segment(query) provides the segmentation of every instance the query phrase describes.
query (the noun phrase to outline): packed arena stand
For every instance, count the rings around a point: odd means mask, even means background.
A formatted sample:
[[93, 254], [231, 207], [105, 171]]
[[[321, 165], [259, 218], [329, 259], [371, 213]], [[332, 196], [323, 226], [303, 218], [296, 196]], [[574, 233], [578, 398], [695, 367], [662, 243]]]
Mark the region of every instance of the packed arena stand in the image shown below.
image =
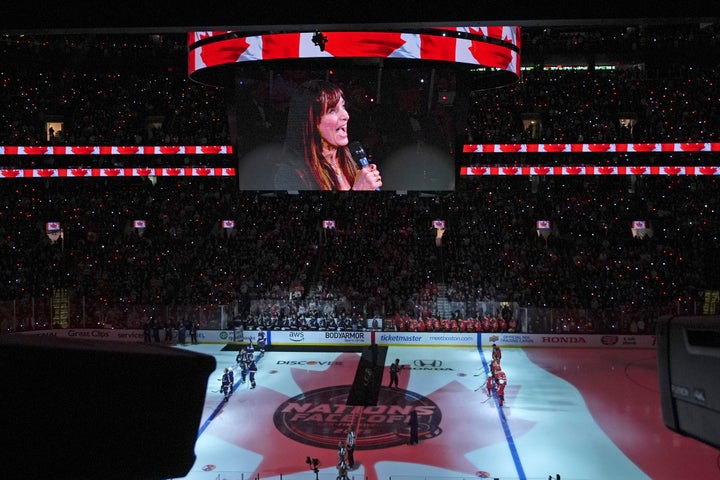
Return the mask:
[[[705, 291], [717, 290], [718, 186], [717, 177], [560, 177], [458, 178], [455, 192], [347, 194], [240, 192], [229, 178], [87, 179], [2, 179], [0, 219], [0, 302], [4, 331], [52, 326], [47, 306], [57, 289], [67, 289], [72, 298], [71, 326], [140, 327], [150, 317], [197, 318], [214, 327], [210, 310], [229, 305], [236, 323], [255, 326], [263, 316], [271, 318], [270, 328], [286, 328], [291, 317], [342, 318], [344, 329], [372, 328], [368, 319], [381, 318], [380, 329], [470, 329], [487, 317], [513, 322], [506, 330], [573, 332], [650, 332], [659, 313], [701, 310]], [[1, 145], [146, 145], [228, 145], [223, 91], [191, 82], [185, 73], [184, 36], [96, 36], [5, 37], [0, 44], [5, 61], [2, 67], [0, 138]], [[720, 99], [716, 83], [720, 65], [708, 59], [700, 65], [647, 63], [614, 70], [529, 70], [515, 85], [472, 93], [464, 143], [623, 142], [718, 142]], [[544, 37], [539, 29], [528, 34], [528, 57], [538, 61], [577, 43], [570, 37]], [[669, 49], [677, 53], [718, 44], [715, 28], [688, 31]], [[656, 154], [640, 154], [644, 163], [718, 164], [717, 154], [682, 153], [658, 158]], [[621, 54], [653, 53], [657, 44], [635, 31], [610, 43]], [[143, 158], [148, 163], [231, 165], [228, 155]], [[0, 168], [54, 165], [58, 158], [2, 156]], [[472, 153], [467, 162], [532, 162], [526, 154], [500, 159]], [[51, 242], [42, 228], [51, 219], [65, 225], [62, 241]], [[633, 237], [628, 224], [640, 218], [652, 224], [653, 236]], [[449, 227], [439, 246], [429, 225], [434, 218], [445, 218]], [[554, 229], [548, 238], [540, 237], [534, 227], [539, 218], [553, 218]], [[583, 39], [578, 49], [584, 58], [598, 46], [598, 32]], [[586, 161], [575, 156], [546, 154], [544, 164]], [[48, 117], [62, 118], [64, 130], [50, 134], [43, 129]], [[629, 161], [617, 153], [592, 157], [597, 164]], [[95, 165], [126, 161], [98, 155], [90, 160]], [[221, 229], [218, 222], [229, 217], [237, 222], [234, 231]], [[320, 225], [325, 218], [334, 218], [338, 228], [325, 231]], [[135, 218], [146, 218], [148, 227], [139, 231], [131, 225]], [[542, 126], [527, 128], [527, 113]], [[40, 61], [31, 68], [24, 60], [31, 54]], [[618, 121], [623, 115], [634, 120], [630, 125]]]

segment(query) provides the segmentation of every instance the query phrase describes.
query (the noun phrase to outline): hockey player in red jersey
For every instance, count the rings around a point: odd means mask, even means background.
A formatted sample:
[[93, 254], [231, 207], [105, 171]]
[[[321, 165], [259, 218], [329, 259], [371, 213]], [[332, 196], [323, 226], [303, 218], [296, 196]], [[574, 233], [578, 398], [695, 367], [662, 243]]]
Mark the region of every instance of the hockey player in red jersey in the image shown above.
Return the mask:
[[505, 372], [500, 370], [495, 373], [495, 381], [498, 400], [499, 406], [503, 407], [504, 403], [504, 391], [507, 384], [507, 380]]
[[495, 373], [501, 370], [501, 368], [499, 360], [495, 359], [493, 359], [490, 365], [490, 369], [491, 375], [495, 376]]

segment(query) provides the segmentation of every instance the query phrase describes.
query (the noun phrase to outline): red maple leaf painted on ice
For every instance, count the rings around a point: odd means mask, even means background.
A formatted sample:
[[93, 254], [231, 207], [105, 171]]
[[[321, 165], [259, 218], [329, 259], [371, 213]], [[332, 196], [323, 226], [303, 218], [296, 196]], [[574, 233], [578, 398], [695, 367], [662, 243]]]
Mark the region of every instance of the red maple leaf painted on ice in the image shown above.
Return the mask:
[[[314, 415], [319, 417], [306, 433], [308, 439], [305, 443], [294, 440], [276, 428], [272, 428], [270, 409], [276, 412], [284, 403], [293, 400], [286, 396], [261, 384], [252, 392], [238, 391], [203, 434], [213, 435], [262, 457], [251, 475], [272, 476], [301, 473], [307, 470], [304, 460], [307, 454], [319, 459], [319, 468], [334, 470], [337, 460], [337, 442], [344, 439], [349, 424], [357, 425], [356, 460], [364, 469], [364, 477], [369, 480], [378, 480], [377, 464], [385, 462], [419, 463], [473, 475], [483, 466], [473, 465], [465, 455], [479, 448], [507, 441], [505, 434], [501, 428], [483, 429], [483, 435], [478, 434], [479, 425], [498, 424], [498, 413], [492, 402], [480, 403], [487, 398], [482, 392], [474, 393], [453, 376], [440, 388], [428, 393], [422, 393], [423, 398], [439, 407], [441, 415], [440, 423], [431, 431], [421, 429], [419, 445], [407, 446], [404, 441], [395, 442], [394, 446], [377, 447], [377, 423], [386, 404], [382, 399], [398, 395], [411, 396], [407, 388], [413, 372], [406, 368], [401, 372], [399, 388], [393, 389], [382, 386], [377, 406], [346, 406], [343, 413], [333, 416], [333, 422], [348, 420], [348, 425], [330, 424], [321, 420], [322, 416], [334, 412], [336, 407], [322, 405], [299, 415], [304, 421], [311, 422]], [[339, 378], [353, 380], [360, 356], [353, 354], [345, 353], [338, 355], [329, 367], [333, 372], [291, 367], [291, 377], [302, 393], [296, 397], [302, 399], [316, 391], [327, 389], [338, 392], [343, 386], [336, 385]], [[533, 422], [508, 415], [507, 422], [514, 437], [522, 435], [535, 426]], [[383, 435], [402, 439], [406, 434], [405, 422], [397, 422], [384, 430]], [[518, 390], [508, 387], [505, 398], [509, 403]], [[387, 385], [389, 375], [386, 367], [383, 376], [383, 385]], [[247, 418], [266, 418], [268, 422], [248, 421]], [[343, 408], [346, 397], [341, 397], [336, 405]], [[478, 399], [477, 404], [467, 404], [468, 397]], [[313, 443], [326, 443], [328, 448], [312, 446]], [[233, 401], [242, 403], [234, 409]]]

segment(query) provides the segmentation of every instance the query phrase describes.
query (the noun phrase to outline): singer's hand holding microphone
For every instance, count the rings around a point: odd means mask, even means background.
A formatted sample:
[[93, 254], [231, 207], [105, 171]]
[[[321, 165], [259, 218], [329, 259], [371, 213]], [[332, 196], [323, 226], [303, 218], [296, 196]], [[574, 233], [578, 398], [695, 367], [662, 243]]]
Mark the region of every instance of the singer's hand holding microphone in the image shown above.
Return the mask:
[[352, 157], [358, 165], [360, 169], [354, 181], [352, 190], [372, 190], [379, 191], [382, 185], [382, 181], [380, 173], [376, 165], [369, 162], [366, 154], [360, 142], [354, 141], [349, 146]]

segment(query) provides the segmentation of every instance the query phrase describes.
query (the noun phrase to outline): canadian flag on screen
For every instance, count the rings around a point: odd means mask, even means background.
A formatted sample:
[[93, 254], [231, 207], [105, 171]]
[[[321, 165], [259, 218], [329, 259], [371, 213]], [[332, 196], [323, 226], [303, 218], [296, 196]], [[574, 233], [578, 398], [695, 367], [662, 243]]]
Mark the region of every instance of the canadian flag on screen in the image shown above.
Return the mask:
[[222, 223], [222, 227], [225, 229], [233, 229], [235, 226], [235, 221], [233, 220], [223, 220]]
[[445, 229], [445, 221], [443, 220], [433, 220], [433, 228], [440, 229]]
[[632, 224], [632, 228], [635, 229], [646, 229], [646, 222], [644, 221], [633, 221]]
[[323, 223], [323, 228], [326, 229], [335, 229], [335, 227], [336, 225], [334, 220], [324, 220]]
[[47, 222], [46, 225], [46, 231], [50, 232], [52, 231], [56, 231], [60, 230], [60, 223], [58, 222]]
[[146, 228], [146, 221], [144, 220], [134, 220], [133, 224], [134, 228]]
[[550, 227], [550, 221], [546, 220], [538, 220], [536, 223], [536, 228], [539, 229], [549, 229]]

